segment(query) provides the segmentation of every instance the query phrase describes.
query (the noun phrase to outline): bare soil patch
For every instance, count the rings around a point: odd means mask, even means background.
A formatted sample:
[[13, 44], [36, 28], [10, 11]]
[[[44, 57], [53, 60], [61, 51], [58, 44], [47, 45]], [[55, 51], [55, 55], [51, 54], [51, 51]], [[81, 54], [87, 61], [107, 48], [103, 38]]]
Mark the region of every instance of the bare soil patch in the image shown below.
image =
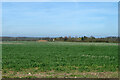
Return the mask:
[[26, 73], [22, 72], [14, 72], [16, 73], [12, 72], [5, 74], [1, 75], [4, 76], [5, 76], [13, 78], [17, 77], [22, 78], [32, 76], [38, 78], [50, 78], [48, 77], [57, 78], [117, 78], [118, 76], [118, 72], [75, 72], [67, 73], [61, 72], [57, 72], [51, 71], [53, 72], [40, 72], [34, 73], [30, 72]]
[[47, 40], [39, 40], [36, 42], [47, 42]]

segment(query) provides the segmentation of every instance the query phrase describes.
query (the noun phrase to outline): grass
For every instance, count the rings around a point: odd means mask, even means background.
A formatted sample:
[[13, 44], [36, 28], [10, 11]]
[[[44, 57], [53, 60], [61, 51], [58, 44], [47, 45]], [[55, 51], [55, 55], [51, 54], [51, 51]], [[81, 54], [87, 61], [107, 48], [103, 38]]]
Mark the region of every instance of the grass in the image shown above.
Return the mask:
[[[75, 76], [79, 77], [83, 77], [82, 74], [78, 75], [79, 73], [96, 72], [94, 73], [101, 72], [111, 72], [116, 73], [118, 69], [118, 52], [117, 54], [118, 49], [118, 45], [115, 43], [88, 43], [70, 42], [33, 42], [22, 41], [18, 42], [3, 42], [2, 46], [2, 50], [3, 72], [3, 76], [16, 77], [17, 75], [15, 74], [22, 75], [23, 74], [29, 77], [30, 76], [32, 75], [37, 77], [53, 77], [57, 76], [58, 77], [65, 77], [63, 76], [69, 74], [68, 78], [69, 77], [73, 77]], [[44, 75], [42, 76], [35, 76], [41, 72]], [[62, 76], [54, 75], [52, 75], [57, 73], [62, 74]], [[117, 75], [117, 74], [113, 74], [115, 78]], [[29, 71], [32, 74], [30, 75], [29, 76]], [[90, 74], [87, 75], [88, 78]], [[9, 75], [12, 74], [14, 75]]]

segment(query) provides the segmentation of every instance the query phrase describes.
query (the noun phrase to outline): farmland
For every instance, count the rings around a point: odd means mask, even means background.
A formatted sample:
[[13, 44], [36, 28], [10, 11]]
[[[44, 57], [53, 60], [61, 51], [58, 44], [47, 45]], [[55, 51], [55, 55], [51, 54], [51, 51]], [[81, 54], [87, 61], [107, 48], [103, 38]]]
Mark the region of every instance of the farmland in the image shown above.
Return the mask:
[[117, 43], [102, 43], [76, 42], [44, 42], [26, 41], [6, 41], [2, 43], [2, 57], [3, 65], [2, 63], [3, 73], [2, 77], [8, 77], [12, 78], [21, 77], [35, 77], [39, 78], [43, 77], [47, 78], [56, 77], [60, 78], [67, 77], [116, 77], [119, 75], [117, 74], [118, 68], [118, 47]]

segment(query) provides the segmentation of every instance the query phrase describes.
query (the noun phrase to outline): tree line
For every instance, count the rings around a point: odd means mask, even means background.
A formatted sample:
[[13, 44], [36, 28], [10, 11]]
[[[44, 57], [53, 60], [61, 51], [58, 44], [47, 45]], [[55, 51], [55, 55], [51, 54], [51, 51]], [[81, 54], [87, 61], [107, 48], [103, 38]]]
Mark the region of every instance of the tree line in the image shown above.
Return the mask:
[[108, 37], [100, 38], [96, 38], [92, 36], [88, 37], [87, 36], [79, 37], [74, 37], [68, 36], [70, 37], [64, 36], [66, 37], [53, 37], [55, 38], [47, 37], [0, 37], [0, 40], [5, 41], [36, 41], [40, 40], [53, 41], [59, 41], [72, 42], [111, 42], [118, 43], [118, 37]]
[[63, 41], [76, 42], [111, 42], [118, 43], [118, 37], [110, 37], [100, 38], [96, 38], [92, 36], [88, 37], [87, 36], [79, 37], [69, 37], [71, 36], [68, 37], [67, 36], [63, 37], [55, 38], [56, 41]]

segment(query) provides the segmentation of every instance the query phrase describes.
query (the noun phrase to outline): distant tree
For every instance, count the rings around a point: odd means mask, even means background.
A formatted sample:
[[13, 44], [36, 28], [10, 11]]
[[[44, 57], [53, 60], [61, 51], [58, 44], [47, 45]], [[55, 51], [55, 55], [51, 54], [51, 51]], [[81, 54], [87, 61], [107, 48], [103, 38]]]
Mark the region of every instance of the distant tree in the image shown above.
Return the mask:
[[91, 39], [95, 39], [95, 37], [91, 36], [90, 37]]
[[71, 39], [71, 36], [69, 36], [69, 39]]
[[64, 41], [67, 41], [68, 40], [67, 36], [65, 36]]
[[89, 37], [84, 36], [84, 39], [87, 39]]
[[64, 39], [63, 38], [62, 36], [57, 39], [60, 40], [60, 41]]
[[62, 39], [62, 35], [61, 37], [58, 38]]
[[84, 38], [84, 37], [82, 37], [81, 39], [83, 42]]

